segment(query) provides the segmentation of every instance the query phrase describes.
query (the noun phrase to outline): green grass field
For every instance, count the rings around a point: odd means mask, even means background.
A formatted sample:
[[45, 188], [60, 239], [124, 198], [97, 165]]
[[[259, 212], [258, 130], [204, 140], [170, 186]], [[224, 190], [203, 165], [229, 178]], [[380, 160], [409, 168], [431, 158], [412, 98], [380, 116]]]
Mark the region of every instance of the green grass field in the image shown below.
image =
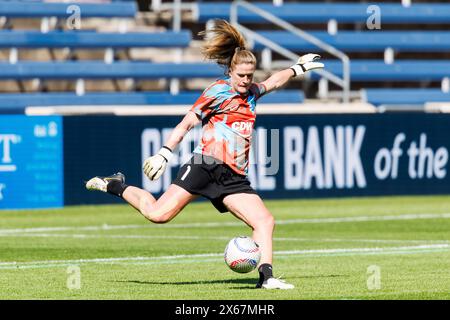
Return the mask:
[[160, 299], [164, 300], [189, 299], [199, 300], [306, 299], [450, 299], [450, 196], [431, 197], [400, 197], [283, 201], [265, 201], [277, 220], [274, 238], [274, 269], [276, 274], [296, 285], [295, 290], [275, 291], [254, 289], [257, 273], [237, 274], [228, 269], [223, 260], [223, 250], [230, 238], [240, 235], [251, 235], [250, 229], [229, 214], [218, 214], [209, 202], [192, 203], [168, 225], [155, 225], [148, 222], [128, 205], [70, 207], [52, 210], [0, 211], [0, 299]]

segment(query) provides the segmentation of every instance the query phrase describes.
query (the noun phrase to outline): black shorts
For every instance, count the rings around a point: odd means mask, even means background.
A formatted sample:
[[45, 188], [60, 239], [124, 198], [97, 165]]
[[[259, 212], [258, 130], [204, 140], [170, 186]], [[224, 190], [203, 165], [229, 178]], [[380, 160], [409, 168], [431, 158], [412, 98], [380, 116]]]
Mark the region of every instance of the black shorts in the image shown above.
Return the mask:
[[181, 167], [176, 178], [172, 183], [181, 187], [192, 194], [200, 195], [208, 198], [219, 212], [223, 213], [229, 211], [223, 203], [224, 197], [231, 194], [244, 193], [256, 194], [256, 192], [251, 186], [246, 176], [238, 174], [226, 165], [211, 157], [199, 154], [196, 154], [185, 164]]

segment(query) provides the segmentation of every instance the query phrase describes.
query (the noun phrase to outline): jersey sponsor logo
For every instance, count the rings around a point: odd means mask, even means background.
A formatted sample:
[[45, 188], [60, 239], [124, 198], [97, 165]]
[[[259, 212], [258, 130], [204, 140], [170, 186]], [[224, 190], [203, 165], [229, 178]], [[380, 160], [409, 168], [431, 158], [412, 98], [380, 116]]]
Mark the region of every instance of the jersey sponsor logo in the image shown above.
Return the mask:
[[248, 122], [243, 121], [239, 122], [233, 122], [231, 126], [233, 130], [240, 131], [248, 131], [252, 129], [253, 124], [252, 122]]

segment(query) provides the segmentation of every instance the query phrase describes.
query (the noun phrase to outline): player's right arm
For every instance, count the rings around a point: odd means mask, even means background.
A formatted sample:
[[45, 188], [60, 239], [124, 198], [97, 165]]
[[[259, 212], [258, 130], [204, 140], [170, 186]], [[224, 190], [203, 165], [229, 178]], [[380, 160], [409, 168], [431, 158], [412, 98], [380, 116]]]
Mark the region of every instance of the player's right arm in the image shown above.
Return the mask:
[[165, 145], [173, 151], [183, 139], [186, 134], [194, 127], [202, 121], [199, 118], [193, 111], [189, 111], [185, 116], [181, 122], [176, 126], [170, 135]]
[[159, 151], [157, 154], [146, 159], [143, 165], [144, 174], [151, 180], [157, 180], [163, 173], [168, 163], [172, 157], [172, 153], [173, 151], [183, 139], [186, 134], [194, 127], [202, 121], [205, 117], [209, 115], [220, 102], [217, 98], [218, 91], [215, 83], [214, 83], [208, 87], [197, 100], [183, 119], [175, 128], [170, 135], [164, 146]]
[[165, 144], [159, 151], [157, 154], [146, 159], [143, 165], [143, 170], [147, 177], [151, 180], [157, 180], [163, 173], [165, 169], [173, 154], [173, 151], [183, 139], [186, 134], [201, 121], [197, 115], [193, 111], [189, 111], [185, 116], [181, 122], [174, 128]]

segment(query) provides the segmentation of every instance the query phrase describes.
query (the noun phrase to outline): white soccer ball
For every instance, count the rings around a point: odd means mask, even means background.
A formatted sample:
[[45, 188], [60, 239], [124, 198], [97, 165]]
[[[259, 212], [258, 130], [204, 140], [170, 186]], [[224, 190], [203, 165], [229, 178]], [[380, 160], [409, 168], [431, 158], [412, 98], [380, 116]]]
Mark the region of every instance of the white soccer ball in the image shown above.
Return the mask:
[[258, 245], [252, 238], [245, 236], [240, 236], [234, 238], [230, 240], [225, 249], [224, 258], [226, 263], [230, 269], [236, 272], [241, 273], [247, 273], [255, 269], [259, 262], [261, 257], [261, 253], [260, 249]]

